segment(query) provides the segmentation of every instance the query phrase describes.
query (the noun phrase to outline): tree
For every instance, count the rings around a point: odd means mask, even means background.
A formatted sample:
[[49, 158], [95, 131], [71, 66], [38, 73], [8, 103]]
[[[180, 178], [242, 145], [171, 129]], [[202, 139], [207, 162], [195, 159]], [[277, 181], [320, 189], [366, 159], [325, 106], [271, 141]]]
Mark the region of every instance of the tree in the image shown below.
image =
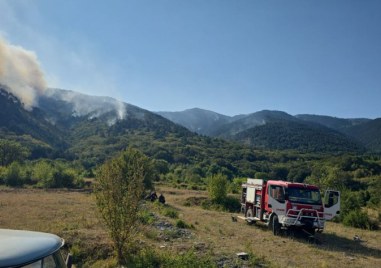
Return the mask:
[[23, 178], [22, 174], [21, 165], [17, 162], [12, 162], [14, 163], [10, 164], [6, 171], [5, 180], [6, 185], [14, 187], [19, 186], [21, 186], [23, 183]]
[[226, 199], [227, 195], [227, 188], [228, 184], [227, 177], [221, 174], [216, 174], [218, 175], [212, 175], [208, 180], [208, 193], [211, 200], [217, 203], [221, 203]]
[[27, 149], [23, 147], [18, 143], [13, 141], [4, 140], [0, 140], [0, 165], [3, 166], [7, 166], [11, 164], [12, 162], [17, 161], [23, 161], [24, 159], [28, 157], [29, 153]]
[[119, 156], [103, 164], [98, 171], [96, 178], [97, 182], [95, 191], [96, 201], [101, 215], [108, 229], [111, 238], [114, 244], [118, 262], [121, 265], [126, 264], [128, 257], [125, 253], [132, 254], [134, 245], [133, 240], [135, 236], [138, 218], [139, 204], [144, 192], [144, 185], [149, 186], [152, 175], [151, 160], [138, 150], [132, 149], [128, 149]]

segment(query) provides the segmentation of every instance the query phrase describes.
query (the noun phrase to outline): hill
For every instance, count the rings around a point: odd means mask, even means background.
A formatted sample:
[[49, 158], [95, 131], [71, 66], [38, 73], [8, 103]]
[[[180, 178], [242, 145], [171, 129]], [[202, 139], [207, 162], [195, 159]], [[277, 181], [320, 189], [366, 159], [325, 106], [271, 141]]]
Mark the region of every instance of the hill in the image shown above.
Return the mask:
[[365, 122], [365, 123], [353, 126], [345, 130], [346, 134], [355, 138], [361, 142], [363, 144], [370, 150], [377, 152], [381, 152], [381, 118], [380, 118], [373, 120]]
[[295, 121], [298, 120], [293, 117], [285, 112], [277, 111], [264, 110], [257, 112], [251, 114], [242, 116], [238, 119], [221, 127], [218, 128], [216, 127], [213, 133], [213, 136], [221, 137], [226, 138], [230, 138], [242, 132], [255, 127], [264, 125], [270, 122]]
[[[39, 98], [39, 107], [34, 107], [31, 111], [25, 110], [19, 101], [11, 94], [4, 90], [1, 98], [6, 108], [0, 115], [2, 126], [1, 138], [19, 141], [25, 146], [29, 146], [31, 138], [36, 144], [43, 144], [53, 152], [49, 154], [36, 150], [33, 157], [64, 158], [68, 160], [78, 160], [88, 171], [128, 147], [135, 147], [156, 160], [159, 168], [164, 171], [169, 169], [171, 173], [175, 173], [185, 179], [197, 181], [206, 176], [218, 172], [222, 172], [230, 177], [252, 175], [256, 168], [254, 152], [243, 145], [239, 145], [223, 140], [200, 136], [195, 133], [156, 114], [130, 104], [119, 102], [111, 98], [90, 96], [70, 91], [55, 89], [50, 89], [47, 94]], [[24, 141], [20, 141], [20, 135], [30, 137]]]
[[297, 115], [296, 117], [303, 120], [307, 122], [311, 122], [319, 124], [338, 131], [355, 140], [359, 142], [369, 150], [373, 152], [381, 152], [381, 120], [380, 118], [373, 120], [364, 118], [346, 119], [339, 118], [326, 116], [312, 115]]
[[0, 106], [2, 107], [0, 110], [0, 133], [1, 137], [19, 141], [20, 142], [31, 150], [32, 157], [55, 155], [67, 148], [67, 144], [64, 139], [64, 134], [47, 120], [46, 119], [45, 114], [41, 109], [36, 108], [31, 111], [27, 111], [19, 100], [13, 95], [7, 91], [5, 86], [0, 86]]
[[222, 126], [235, 120], [234, 118], [224, 115], [220, 114], [210, 111], [197, 108], [193, 108], [180, 112], [158, 112], [156, 113], [164, 117], [177, 124], [181, 125], [185, 127], [191, 131], [199, 134], [211, 136], [215, 129]]
[[233, 136], [232, 139], [236, 140], [249, 145], [261, 148], [281, 150], [296, 150], [302, 152], [320, 152], [333, 153], [356, 152], [364, 151], [363, 147], [341, 133], [335, 131], [318, 125], [310, 125], [294, 121], [279, 121], [277, 122], [270, 122], [263, 125], [252, 128], [239, 133]]
[[[307, 122], [280, 111], [265, 111], [233, 117], [222, 116], [213, 112], [197, 109], [188, 111], [188, 113], [199, 116], [198, 120], [202, 123], [202, 118], [208, 118], [203, 129], [209, 132], [214, 131], [213, 136], [201, 136], [157, 114], [126, 103], [107, 97], [90, 96], [71, 91], [50, 88], [45, 95], [39, 98], [39, 106], [30, 111], [24, 109], [15, 97], [3, 90], [2, 100], [6, 109], [0, 115], [2, 122], [1, 138], [8, 138], [21, 141], [24, 146], [33, 146], [40, 149], [34, 150], [33, 157], [64, 158], [70, 160], [78, 160], [87, 169], [93, 168], [127, 147], [136, 147], [149, 156], [157, 160], [162, 170], [167, 170], [184, 180], [197, 181], [210, 175], [220, 172], [231, 178], [235, 176], [253, 176], [257, 171], [269, 172], [271, 167], [265, 164], [265, 159], [269, 159], [276, 164], [277, 154], [269, 154], [253, 149], [290, 150], [302, 152], [336, 153], [345, 152], [361, 152], [362, 148], [353, 140], [336, 131], [315, 123]], [[14, 123], [10, 123], [8, 114], [12, 115]], [[217, 125], [221, 127], [211, 128]]]
[[367, 122], [371, 121], [371, 119], [361, 118], [346, 119], [328, 116], [316, 115], [303, 114], [299, 115], [296, 115], [295, 117], [304, 121], [309, 122], [316, 123], [327, 127], [338, 131], [345, 132], [345, 129], [351, 128], [351, 127], [363, 124]]
[[246, 115], [242, 115], [234, 117], [228, 117], [208, 111], [196, 109], [192, 109], [181, 112], [168, 114], [163, 114], [169, 119], [189, 129], [212, 137], [216, 137], [240, 142], [242, 144], [257, 148], [275, 150], [294, 150], [304, 152], [323, 152], [327, 153], [338, 152], [360, 152], [365, 150], [356, 139], [338, 130], [358, 124], [362, 124], [367, 119], [354, 119], [350, 120], [342, 119], [335, 119], [331, 117], [315, 116], [304, 115], [300, 116], [293, 116], [281, 111], [272, 111], [266, 110]]

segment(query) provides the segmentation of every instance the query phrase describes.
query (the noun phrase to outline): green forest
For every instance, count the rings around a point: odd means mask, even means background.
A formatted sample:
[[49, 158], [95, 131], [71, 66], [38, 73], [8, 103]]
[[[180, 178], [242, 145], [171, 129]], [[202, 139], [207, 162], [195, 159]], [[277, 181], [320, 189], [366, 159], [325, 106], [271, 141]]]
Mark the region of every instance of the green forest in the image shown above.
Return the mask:
[[381, 159], [379, 155], [346, 153], [347, 154], [304, 153], [288, 150], [265, 150], [255, 149], [236, 143], [214, 138], [205, 137], [185, 132], [186, 135], [167, 133], [138, 132], [132, 130], [130, 134], [126, 133], [122, 136], [107, 136], [99, 130], [96, 134], [92, 133], [72, 147], [66, 158], [51, 158], [41, 157], [37, 158], [31, 153], [31, 149], [19, 142], [7, 140], [0, 140], [0, 183], [8, 187], [67, 188], [77, 188], [88, 187], [86, 181], [95, 177], [98, 167], [106, 160], [111, 158], [127, 147], [136, 148], [149, 157], [154, 170], [154, 181], [182, 188], [206, 190], [208, 179], [220, 173], [227, 181], [228, 193], [235, 194], [239, 193], [242, 181], [248, 177], [291, 181], [318, 185], [322, 191], [329, 189], [336, 189], [342, 192], [342, 210], [338, 221], [351, 226], [367, 229], [377, 229], [381, 218]]

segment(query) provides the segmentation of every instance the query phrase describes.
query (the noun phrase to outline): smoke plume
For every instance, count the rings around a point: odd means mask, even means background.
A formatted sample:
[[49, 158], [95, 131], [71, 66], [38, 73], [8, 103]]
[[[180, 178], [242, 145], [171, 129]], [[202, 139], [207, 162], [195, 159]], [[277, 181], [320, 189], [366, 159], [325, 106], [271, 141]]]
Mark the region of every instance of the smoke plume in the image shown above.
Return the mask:
[[0, 84], [7, 86], [8, 91], [20, 99], [26, 109], [30, 110], [32, 107], [37, 106], [38, 96], [44, 94], [46, 87], [46, 83], [38, 61], [36, 56], [33, 52], [26, 50], [21, 47], [12, 45], [0, 37]]

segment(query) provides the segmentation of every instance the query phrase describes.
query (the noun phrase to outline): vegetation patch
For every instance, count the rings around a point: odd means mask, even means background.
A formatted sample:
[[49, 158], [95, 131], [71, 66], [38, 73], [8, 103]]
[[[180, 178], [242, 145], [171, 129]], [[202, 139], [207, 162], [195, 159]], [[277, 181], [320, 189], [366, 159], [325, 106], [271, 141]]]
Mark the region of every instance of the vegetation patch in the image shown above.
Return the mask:
[[363, 229], [374, 230], [378, 229], [378, 223], [373, 220], [371, 220], [367, 213], [358, 209], [353, 211], [352, 211], [345, 215], [343, 219], [343, 223], [344, 225]]
[[176, 268], [180, 267], [185, 268], [192, 268], [196, 267], [215, 268], [218, 266], [211, 256], [207, 255], [201, 255], [191, 250], [183, 253], [177, 254], [173, 254], [173, 252], [157, 252], [149, 248], [145, 248], [145, 249], [136, 254], [128, 265], [128, 267], [137, 267], [141, 268], [160, 267]]
[[163, 204], [157, 201], [156, 200], [153, 204], [153, 206], [148, 206], [151, 208], [155, 211], [159, 213], [159, 214], [173, 219], [177, 219], [179, 215], [178, 210], [171, 206], [167, 204]]
[[177, 228], [186, 229], [190, 229], [190, 228], [194, 229], [194, 226], [192, 225], [190, 225], [184, 221], [180, 219], [176, 221], [175, 225]]
[[185, 206], [201, 206], [203, 202], [207, 200], [209, 198], [205, 197], [198, 197], [193, 196], [186, 198], [186, 199], [183, 204]]
[[201, 204], [201, 207], [205, 209], [210, 210], [223, 211], [236, 213], [240, 211], [241, 207], [241, 205], [238, 199], [234, 197], [230, 196], [229, 196], [222, 200], [223, 201], [218, 202], [208, 199], [204, 200]]

